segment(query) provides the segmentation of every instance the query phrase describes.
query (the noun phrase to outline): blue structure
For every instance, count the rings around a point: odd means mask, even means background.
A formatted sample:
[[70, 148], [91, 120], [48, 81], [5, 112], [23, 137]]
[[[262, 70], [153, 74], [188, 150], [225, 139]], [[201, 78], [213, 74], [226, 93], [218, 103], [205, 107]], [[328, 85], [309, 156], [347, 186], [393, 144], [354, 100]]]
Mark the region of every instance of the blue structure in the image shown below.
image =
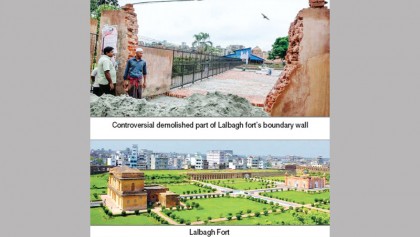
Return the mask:
[[230, 58], [242, 59], [242, 57], [240, 56], [247, 55], [248, 55], [248, 61], [252, 63], [263, 63], [264, 59], [252, 54], [252, 52], [251, 48], [245, 48], [243, 49], [235, 50], [234, 53], [225, 56], [223, 57]]

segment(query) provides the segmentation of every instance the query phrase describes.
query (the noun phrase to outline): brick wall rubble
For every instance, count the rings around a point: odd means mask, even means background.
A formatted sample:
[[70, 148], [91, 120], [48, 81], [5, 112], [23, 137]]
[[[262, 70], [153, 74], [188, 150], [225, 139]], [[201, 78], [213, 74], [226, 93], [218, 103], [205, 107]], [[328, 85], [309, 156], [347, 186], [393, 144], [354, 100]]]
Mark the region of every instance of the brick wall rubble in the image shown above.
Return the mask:
[[274, 87], [267, 96], [264, 108], [266, 112], [270, 113], [272, 110], [274, 104], [283, 91], [287, 88], [286, 87], [290, 82], [290, 78], [291, 76], [299, 66], [299, 55], [300, 43], [303, 37], [303, 17], [300, 15], [302, 10], [297, 16], [290, 26], [288, 34], [289, 38], [289, 45], [287, 53], [285, 59], [287, 64], [284, 69]]
[[[117, 95], [125, 94], [123, 86], [123, 76], [126, 64], [129, 58], [135, 56], [135, 51], [138, 46], [138, 30], [137, 15], [132, 4], [127, 4], [120, 9], [122, 10], [107, 10], [102, 12], [101, 16], [100, 25], [100, 30], [105, 24], [110, 25], [116, 25], [118, 33], [118, 41], [116, 59], [118, 63], [117, 74], [117, 84], [116, 89]], [[102, 54], [100, 45], [102, 45], [101, 38], [102, 40], [101, 30], [99, 31], [98, 52], [97, 50], [98, 59]]]
[[285, 59], [287, 63], [277, 82], [267, 96], [264, 107], [265, 111], [272, 116], [329, 116], [329, 10], [325, 6], [325, 1], [310, 0], [310, 8], [303, 9], [299, 12], [289, 28], [289, 47]]
[[124, 38], [127, 38], [128, 42], [128, 46], [127, 48], [129, 52], [128, 57], [129, 58], [134, 57], [135, 55], [135, 51], [138, 46], [138, 29], [139, 27], [137, 21], [137, 14], [136, 14], [134, 9], [133, 4], [127, 4], [121, 8], [126, 14], [125, 19], [125, 23], [127, 28], [127, 32]]
[[320, 8], [324, 7], [327, 2], [323, 0], [309, 0], [309, 4], [311, 8]]

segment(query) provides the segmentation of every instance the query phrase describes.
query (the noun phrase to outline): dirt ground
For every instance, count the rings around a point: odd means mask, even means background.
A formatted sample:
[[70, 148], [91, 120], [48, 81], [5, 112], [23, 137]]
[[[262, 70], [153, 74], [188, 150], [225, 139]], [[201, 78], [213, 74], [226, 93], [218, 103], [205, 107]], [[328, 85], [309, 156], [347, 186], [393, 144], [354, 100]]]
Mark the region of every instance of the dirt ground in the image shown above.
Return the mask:
[[[160, 96], [149, 101], [151, 102], [160, 104], [163, 103], [183, 103], [181, 98], [189, 97], [194, 94], [205, 94], [209, 92], [219, 92], [225, 94], [230, 94], [237, 95], [246, 99], [253, 105], [261, 107], [263, 106], [267, 95], [277, 81], [278, 76], [271, 76], [259, 74], [254, 71], [242, 71], [237, 69], [233, 69], [225, 72], [184, 87], [171, 90], [167, 99], [167, 96]], [[274, 71], [273, 75], [279, 75], [281, 71]]]

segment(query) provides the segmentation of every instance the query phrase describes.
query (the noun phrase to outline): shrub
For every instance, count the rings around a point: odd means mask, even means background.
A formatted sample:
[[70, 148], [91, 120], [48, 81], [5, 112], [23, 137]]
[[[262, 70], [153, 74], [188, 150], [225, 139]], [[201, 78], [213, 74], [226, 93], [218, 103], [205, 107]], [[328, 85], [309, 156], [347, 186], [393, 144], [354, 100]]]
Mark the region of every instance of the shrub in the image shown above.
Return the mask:
[[242, 217], [241, 214], [237, 214], [236, 217], [237, 220], [241, 220]]
[[255, 215], [254, 213], [255, 217], [259, 217], [260, 216], [260, 212], [255, 212]]
[[247, 211], [248, 214], [252, 212], [249, 208]]
[[147, 213], [151, 214], [149, 213], [151, 213], [151, 209], [149, 207], [147, 210]]
[[191, 225], [191, 222], [189, 220], [187, 223], [186, 221], [186, 225]]
[[212, 217], [210, 216], [209, 215], [207, 219], [209, 220], [212, 220]]
[[266, 216], [268, 215], [268, 211], [266, 209], [264, 212], [265, 217]]
[[139, 210], [135, 210], [135, 215], [139, 215]]
[[179, 221], [180, 224], [182, 224], [186, 221], [185, 220], [181, 218]]
[[232, 216], [227, 216], [227, 219], [230, 220], [232, 219]]

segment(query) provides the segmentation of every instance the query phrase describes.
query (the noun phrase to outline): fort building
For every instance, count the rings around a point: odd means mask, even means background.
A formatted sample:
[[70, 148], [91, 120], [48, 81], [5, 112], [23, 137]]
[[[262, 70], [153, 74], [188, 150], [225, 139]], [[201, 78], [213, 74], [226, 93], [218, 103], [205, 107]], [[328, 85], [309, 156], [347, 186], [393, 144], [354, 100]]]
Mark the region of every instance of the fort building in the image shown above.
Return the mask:
[[131, 211], [138, 210], [147, 209], [147, 194], [144, 188], [144, 174], [138, 170], [124, 166], [122, 167], [117, 167], [110, 169], [108, 183], [107, 195], [112, 199], [119, 208], [125, 211]]
[[285, 182], [286, 186], [287, 186], [299, 189], [316, 189], [325, 188], [326, 181], [325, 177], [311, 177], [307, 175], [299, 176], [292, 176], [286, 175], [285, 180]]
[[279, 171], [267, 172], [204, 172], [200, 173], [192, 172], [187, 173], [187, 176], [192, 180], [203, 180], [220, 179], [224, 179], [245, 178], [265, 177], [276, 176], [281, 176], [285, 174], [285, 170], [277, 170]]
[[[168, 188], [156, 185], [152, 186], [145, 186], [144, 182], [145, 178], [144, 173], [137, 169], [135, 169], [125, 166], [117, 167], [110, 169], [109, 173], [107, 197], [108, 203], [104, 202], [105, 206], [114, 206], [123, 211], [146, 210], [148, 205], [152, 206], [160, 203], [162, 205], [168, 207], [174, 207], [179, 205], [179, 195], [168, 191]], [[113, 203], [109, 203], [111, 200]]]

